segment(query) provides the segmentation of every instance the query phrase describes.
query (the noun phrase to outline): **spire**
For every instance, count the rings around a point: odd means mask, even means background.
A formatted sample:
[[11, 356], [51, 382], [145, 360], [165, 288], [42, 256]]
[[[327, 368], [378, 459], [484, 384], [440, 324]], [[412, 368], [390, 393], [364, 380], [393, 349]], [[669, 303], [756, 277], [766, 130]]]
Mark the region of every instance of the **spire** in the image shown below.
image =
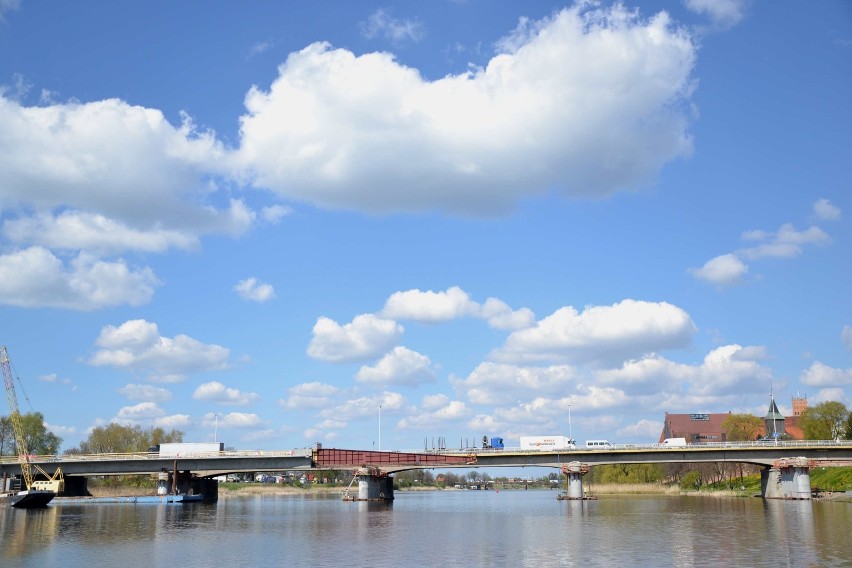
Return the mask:
[[771, 398], [769, 408], [767, 414], [765, 418], [771, 420], [782, 420], [784, 419], [783, 415], [779, 412], [778, 408], [773, 398]]

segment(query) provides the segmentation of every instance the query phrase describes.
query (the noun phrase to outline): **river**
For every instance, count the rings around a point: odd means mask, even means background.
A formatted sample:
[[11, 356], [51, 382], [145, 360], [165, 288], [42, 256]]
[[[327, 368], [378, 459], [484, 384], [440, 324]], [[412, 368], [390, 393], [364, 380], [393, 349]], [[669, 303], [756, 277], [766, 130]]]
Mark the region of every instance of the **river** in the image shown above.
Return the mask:
[[392, 504], [345, 502], [334, 496], [252, 496], [223, 499], [215, 504], [75, 504], [57, 501], [45, 510], [19, 510], [0, 506], [1, 567], [178, 567], [308, 566], [313, 567], [544, 567], [747, 566], [751, 567], [852, 566], [852, 503], [813, 501], [765, 501], [759, 498], [668, 496], [603, 496], [593, 501], [556, 501], [556, 491], [444, 491], [398, 492]]

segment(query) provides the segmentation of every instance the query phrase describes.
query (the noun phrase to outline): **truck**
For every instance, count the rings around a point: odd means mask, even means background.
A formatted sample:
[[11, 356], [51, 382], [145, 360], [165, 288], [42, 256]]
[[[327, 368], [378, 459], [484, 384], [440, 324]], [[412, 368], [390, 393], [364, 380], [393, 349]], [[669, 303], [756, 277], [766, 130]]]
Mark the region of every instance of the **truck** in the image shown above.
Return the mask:
[[677, 438], [669, 438], [663, 440], [662, 446], [676, 446], [680, 447], [688, 445], [686, 439], [682, 437]]
[[156, 448], [156, 453], [161, 457], [183, 457], [202, 454], [207, 455], [224, 451], [224, 442], [205, 443], [163, 443], [148, 449], [152, 450]]
[[484, 435], [482, 441], [482, 449], [504, 449], [504, 442], [502, 437], [491, 437], [489, 442], [488, 437]]
[[520, 446], [522, 450], [539, 450], [543, 451], [564, 450], [571, 450], [576, 449], [575, 440], [566, 436], [556, 435], [550, 436], [524, 436], [520, 437]]

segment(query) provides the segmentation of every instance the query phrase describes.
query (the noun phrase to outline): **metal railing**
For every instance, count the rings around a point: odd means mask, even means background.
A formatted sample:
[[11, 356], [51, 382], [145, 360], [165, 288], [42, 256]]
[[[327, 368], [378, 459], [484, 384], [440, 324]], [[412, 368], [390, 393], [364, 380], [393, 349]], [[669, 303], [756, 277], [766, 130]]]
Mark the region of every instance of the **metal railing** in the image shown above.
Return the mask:
[[[614, 444], [608, 447], [586, 447], [580, 444], [573, 448], [559, 449], [523, 449], [519, 447], [491, 448], [429, 449], [407, 450], [389, 450], [384, 453], [465, 454], [496, 454], [556, 452], [563, 453], [653, 451], [690, 451], [712, 449], [794, 448], [827, 448], [852, 447], [852, 440], [761, 440], [741, 442], [711, 442], [682, 445], [646, 444]], [[218, 459], [264, 457], [274, 458], [289, 457], [311, 457], [313, 448], [300, 448], [289, 450], [243, 450], [212, 452], [189, 452], [176, 455], [164, 455], [142, 452], [128, 453], [29, 455], [30, 463], [51, 463], [97, 461], [155, 460], [192, 459]], [[0, 456], [0, 464], [16, 464], [20, 461], [17, 456]]]
[[[223, 459], [234, 458], [263, 457], [311, 457], [312, 448], [301, 448], [290, 450], [247, 450], [212, 452], [188, 452], [175, 455], [161, 455], [157, 453], [138, 452], [132, 453], [73, 454], [39, 455], [30, 455], [28, 460], [32, 463], [41, 463], [93, 461], [161, 460], [184, 459], [198, 459], [219, 458]], [[0, 464], [18, 464], [20, 459], [16, 456], [0, 456]]]

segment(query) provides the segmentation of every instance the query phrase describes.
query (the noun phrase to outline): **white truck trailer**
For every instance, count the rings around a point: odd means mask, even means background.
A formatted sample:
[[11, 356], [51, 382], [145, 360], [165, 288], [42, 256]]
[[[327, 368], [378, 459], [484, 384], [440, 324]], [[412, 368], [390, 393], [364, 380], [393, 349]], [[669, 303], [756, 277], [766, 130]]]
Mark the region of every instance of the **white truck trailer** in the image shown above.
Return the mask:
[[522, 450], [538, 450], [543, 451], [566, 450], [571, 450], [576, 449], [575, 441], [569, 437], [563, 436], [524, 436], [520, 437], [520, 446]]
[[209, 455], [224, 451], [224, 442], [217, 443], [160, 443], [158, 449], [159, 457], [184, 457], [196, 455]]

